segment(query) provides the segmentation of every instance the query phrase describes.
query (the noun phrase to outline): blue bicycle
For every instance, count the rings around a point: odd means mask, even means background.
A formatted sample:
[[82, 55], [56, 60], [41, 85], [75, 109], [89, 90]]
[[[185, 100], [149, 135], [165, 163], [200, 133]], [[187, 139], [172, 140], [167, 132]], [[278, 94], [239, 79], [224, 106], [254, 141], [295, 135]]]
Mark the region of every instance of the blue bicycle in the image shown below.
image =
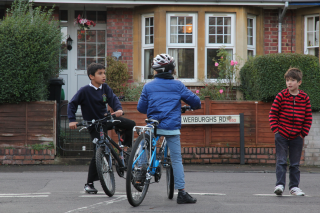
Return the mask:
[[[173, 170], [170, 158], [170, 151], [167, 144], [166, 138], [157, 135], [157, 127], [159, 123], [157, 120], [150, 119], [146, 119], [147, 126], [135, 126], [133, 131], [137, 131], [139, 135], [132, 148], [132, 149], [128, 164], [126, 180], [126, 190], [127, 198], [130, 204], [135, 207], [140, 205], [144, 199], [148, 190], [150, 184], [159, 182], [161, 178], [162, 166], [166, 169], [167, 191], [167, 195], [169, 199], [172, 199], [174, 194], [174, 181]], [[191, 110], [191, 106], [181, 106], [181, 112], [183, 113], [187, 110]], [[154, 182], [150, 181], [154, 176]]]

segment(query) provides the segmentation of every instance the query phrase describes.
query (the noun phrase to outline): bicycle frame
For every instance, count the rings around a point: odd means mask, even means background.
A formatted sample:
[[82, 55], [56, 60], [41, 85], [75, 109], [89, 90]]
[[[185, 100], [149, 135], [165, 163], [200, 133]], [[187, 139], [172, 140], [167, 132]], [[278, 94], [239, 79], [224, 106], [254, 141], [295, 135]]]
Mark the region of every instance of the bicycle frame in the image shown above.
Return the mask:
[[[148, 163], [147, 174], [147, 180], [150, 180], [152, 176], [156, 175], [156, 169], [159, 165], [161, 163], [161, 159], [162, 154], [164, 154], [163, 165], [164, 167], [168, 166], [167, 161], [168, 153], [168, 149], [167, 142], [165, 138], [163, 140], [159, 151], [158, 158], [157, 157], [157, 142], [160, 138], [160, 136], [152, 137], [154, 130], [154, 126], [150, 125], [145, 125], [147, 126], [135, 126], [133, 130], [134, 131], [136, 131], [136, 129], [140, 129], [140, 132], [148, 134], [150, 137], [151, 145], [149, 149], [149, 153], [151, 157]], [[132, 169], [133, 169], [135, 165], [139, 160], [145, 151], [144, 149], [139, 155], [132, 165]], [[143, 138], [145, 141], [145, 134], [143, 134], [144, 138]]]
[[[102, 125], [100, 125], [100, 139], [96, 144], [96, 149], [100, 146], [105, 146], [105, 152], [107, 155], [108, 153], [110, 158], [110, 162], [112, 163], [112, 159], [110, 154], [109, 153], [111, 152], [112, 155], [118, 163], [119, 163], [120, 167], [126, 167], [124, 166], [125, 164], [123, 154], [124, 152], [122, 148], [120, 147], [122, 146], [120, 138], [120, 133], [117, 132], [118, 137], [119, 141], [119, 145], [115, 142], [107, 135], [105, 137]], [[119, 155], [117, 154], [113, 148], [114, 147], [119, 151]], [[113, 164], [109, 164], [110, 168], [111, 170], [112, 165]]]
[[[126, 169], [124, 159], [124, 154], [123, 147], [121, 143], [121, 137], [119, 132], [115, 130], [118, 136], [119, 145], [108, 136], [107, 134], [105, 135], [102, 124], [102, 121], [105, 119], [101, 119], [97, 121], [93, 121], [93, 123], [89, 126], [94, 125], [100, 126], [99, 127], [100, 138], [98, 141], [94, 141], [92, 142], [96, 144], [96, 151], [99, 147], [104, 146], [105, 148], [105, 153], [108, 154], [109, 154], [111, 164], [109, 166], [110, 168], [108, 169], [112, 169], [112, 159], [110, 154], [108, 153], [112, 152], [111, 153], [114, 158], [118, 163], [120, 167]], [[80, 129], [80, 131], [86, 128], [90, 125], [86, 124], [84, 128]], [[119, 156], [116, 152], [113, 147], [115, 147], [119, 152]], [[115, 129], [114, 125], [113, 128], [114, 129]]]

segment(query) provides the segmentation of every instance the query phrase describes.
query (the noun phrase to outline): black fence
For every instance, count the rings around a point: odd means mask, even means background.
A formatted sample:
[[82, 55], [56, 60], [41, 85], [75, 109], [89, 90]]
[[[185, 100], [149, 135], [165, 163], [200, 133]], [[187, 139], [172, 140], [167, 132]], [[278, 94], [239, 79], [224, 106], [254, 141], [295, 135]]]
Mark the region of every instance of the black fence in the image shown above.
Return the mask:
[[[76, 130], [71, 130], [69, 127], [69, 122], [68, 118], [66, 114], [66, 110], [67, 104], [62, 104], [60, 108], [60, 121], [58, 121], [59, 125], [59, 135], [57, 138], [57, 151], [61, 157], [83, 157], [85, 156], [92, 157], [93, 149], [93, 144], [91, 140], [90, 135], [86, 129], [85, 129], [80, 132], [79, 133], [80, 128], [74, 129]], [[76, 120], [77, 122], [81, 122], [83, 120], [82, 116], [76, 116]]]

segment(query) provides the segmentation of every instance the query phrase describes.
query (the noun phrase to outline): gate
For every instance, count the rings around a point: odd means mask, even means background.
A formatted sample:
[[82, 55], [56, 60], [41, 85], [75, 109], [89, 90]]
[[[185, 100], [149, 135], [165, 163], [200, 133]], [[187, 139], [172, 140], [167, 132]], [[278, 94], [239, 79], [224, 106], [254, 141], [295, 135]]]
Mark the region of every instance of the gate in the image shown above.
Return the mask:
[[[84, 131], [79, 132], [80, 128], [73, 130], [69, 129], [69, 122], [67, 114], [67, 109], [68, 101], [61, 101], [61, 106], [59, 110], [60, 111], [59, 116], [60, 114], [59, 129], [60, 133], [57, 142], [57, 150], [61, 157], [92, 157], [93, 153], [93, 144], [91, 141], [90, 135], [87, 130], [82, 130]], [[76, 121], [80, 123], [83, 119], [81, 114], [76, 116]]]

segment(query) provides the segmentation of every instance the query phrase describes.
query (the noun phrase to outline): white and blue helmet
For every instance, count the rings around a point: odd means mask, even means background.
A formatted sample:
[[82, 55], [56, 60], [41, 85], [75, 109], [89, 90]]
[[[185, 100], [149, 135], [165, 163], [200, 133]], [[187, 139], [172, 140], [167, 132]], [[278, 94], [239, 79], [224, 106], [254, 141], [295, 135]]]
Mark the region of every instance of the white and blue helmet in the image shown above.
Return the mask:
[[158, 72], [168, 72], [172, 73], [173, 72], [176, 65], [175, 62], [174, 58], [167, 54], [159, 54], [154, 58], [152, 63], [151, 64], [152, 69], [156, 70]]

